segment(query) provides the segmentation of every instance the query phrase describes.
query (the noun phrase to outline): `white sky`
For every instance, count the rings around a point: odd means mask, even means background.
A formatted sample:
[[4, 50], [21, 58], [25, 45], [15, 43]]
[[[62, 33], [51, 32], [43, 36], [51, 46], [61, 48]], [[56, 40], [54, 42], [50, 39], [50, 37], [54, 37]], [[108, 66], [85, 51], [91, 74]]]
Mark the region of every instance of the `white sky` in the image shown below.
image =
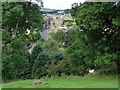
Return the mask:
[[44, 5], [43, 3], [44, 7], [44, 8], [57, 9], [70, 9], [72, 4], [76, 2], [77, 3], [84, 2], [86, 0], [43, 0]]

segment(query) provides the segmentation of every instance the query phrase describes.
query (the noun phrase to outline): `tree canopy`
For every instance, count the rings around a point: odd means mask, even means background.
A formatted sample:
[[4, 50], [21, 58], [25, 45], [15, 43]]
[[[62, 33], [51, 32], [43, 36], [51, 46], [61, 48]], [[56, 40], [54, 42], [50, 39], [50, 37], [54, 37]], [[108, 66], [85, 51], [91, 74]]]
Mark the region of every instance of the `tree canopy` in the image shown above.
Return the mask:
[[[27, 42], [32, 42], [32, 40], [31, 38], [37, 37], [39, 36], [33, 33], [41, 30], [42, 29], [43, 21], [42, 13], [40, 12], [40, 8], [37, 4], [30, 2], [3, 2], [2, 5], [2, 29], [3, 27], [2, 35], [3, 43], [2, 41], [3, 55], [3, 69], [2, 67], [3, 80], [10, 80], [18, 78], [24, 78], [22, 79], [29, 78], [30, 78], [30, 65], [29, 60], [30, 62], [30, 56], [28, 52], [25, 47], [25, 44], [29, 43]], [[30, 34], [28, 35], [24, 34], [28, 31], [26, 30], [30, 30]]]
[[104, 64], [110, 62], [115, 62], [118, 67], [118, 72], [120, 68], [119, 55], [120, 57], [120, 46], [119, 48], [120, 40], [120, 7], [120, 3], [110, 2], [85, 2], [85, 3], [78, 5], [80, 6], [75, 8], [77, 8], [77, 12], [76, 10], [72, 10], [74, 11], [72, 12], [76, 14], [72, 15], [76, 18], [76, 22], [78, 26], [86, 35], [88, 41], [90, 45], [96, 49], [98, 51], [96, 55], [98, 56], [96, 60], [96, 63], [97, 61], [100, 65], [100, 62], [104, 62]]

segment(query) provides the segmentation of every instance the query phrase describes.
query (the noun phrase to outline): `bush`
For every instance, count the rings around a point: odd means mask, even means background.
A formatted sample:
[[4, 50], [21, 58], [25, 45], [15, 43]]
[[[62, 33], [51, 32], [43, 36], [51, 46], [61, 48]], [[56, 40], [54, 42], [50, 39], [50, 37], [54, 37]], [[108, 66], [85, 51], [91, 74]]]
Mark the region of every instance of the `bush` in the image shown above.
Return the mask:
[[48, 52], [43, 51], [42, 53], [41, 51], [35, 60], [34, 64], [32, 68], [32, 77], [35, 78], [40, 78], [47, 75], [46, 69], [47, 71], [47, 62], [49, 62], [50, 58], [48, 54], [46, 53]]
[[14, 49], [10, 47], [9, 50], [7, 47], [7, 51], [5, 48], [3, 51], [3, 66], [2, 71], [3, 81], [7, 81], [17, 79], [25, 79], [29, 78], [30, 74], [31, 73], [27, 73], [25, 72], [29, 72], [29, 56], [27, 52], [23, 49], [21, 50], [22, 49], [18, 50], [20, 49], [14, 50]]
[[30, 56], [30, 62], [31, 68], [33, 66], [34, 62], [37, 58], [39, 54], [39, 53], [43, 52], [43, 49], [41, 44], [36, 44], [36, 46], [34, 47]]
[[59, 42], [58, 42], [54, 40], [47, 40], [44, 44], [43, 46], [45, 50], [49, 53], [51, 53], [51, 54], [56, 52], [57, 51], [58, 51], [60, 45]]
[[51, 63], [48, 69], [47, 70], [48, 73], [52, 76], [61, 76], [62, 74], [69, 75], [70, 75], [70, 71], [68, 70], [70, 70], [68, 66], [68, 62], [66, 60], [62, 59], [61, 61], [54, 61], [56, 60], [52, 61], [51, 62]]

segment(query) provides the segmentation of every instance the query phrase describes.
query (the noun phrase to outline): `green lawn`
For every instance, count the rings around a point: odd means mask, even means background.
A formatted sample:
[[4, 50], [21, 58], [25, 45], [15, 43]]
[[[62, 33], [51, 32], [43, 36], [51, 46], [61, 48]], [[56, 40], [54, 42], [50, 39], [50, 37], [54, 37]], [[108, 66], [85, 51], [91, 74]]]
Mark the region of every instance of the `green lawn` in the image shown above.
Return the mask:
[[29, 85], [34, 81], [35, 81], [35, 79], [33, 80], [24, 80], [16, 81], [9, 83], [2, 84], [2, 87], [5, 88], [118, 88], [118, 81], [117, 77], [103, 76], [92, 75], [92, 76], [90, 75], [88, 75], [84, 77], [72, 76], [66, 76], [58, 77], [48, 78], [44, 78], [40, 79], [41, 81], [46, 82], [49, 84], [39, 85]]
[[0, 90], [2, 89], [2, 85], [0, 83]]

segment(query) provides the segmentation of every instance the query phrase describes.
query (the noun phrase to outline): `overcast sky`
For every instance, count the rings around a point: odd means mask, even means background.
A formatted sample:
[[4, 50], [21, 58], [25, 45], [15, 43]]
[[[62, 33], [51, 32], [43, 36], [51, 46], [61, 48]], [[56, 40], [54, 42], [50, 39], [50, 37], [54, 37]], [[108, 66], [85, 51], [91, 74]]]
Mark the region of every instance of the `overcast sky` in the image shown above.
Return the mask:
[[72, 4], [76, 2], [77, 3], [84, 2], [84, 0], [43, 0], [44, 6], [44, 8], [57, 9], [70, 9], [71, 8], [71, 4]]

